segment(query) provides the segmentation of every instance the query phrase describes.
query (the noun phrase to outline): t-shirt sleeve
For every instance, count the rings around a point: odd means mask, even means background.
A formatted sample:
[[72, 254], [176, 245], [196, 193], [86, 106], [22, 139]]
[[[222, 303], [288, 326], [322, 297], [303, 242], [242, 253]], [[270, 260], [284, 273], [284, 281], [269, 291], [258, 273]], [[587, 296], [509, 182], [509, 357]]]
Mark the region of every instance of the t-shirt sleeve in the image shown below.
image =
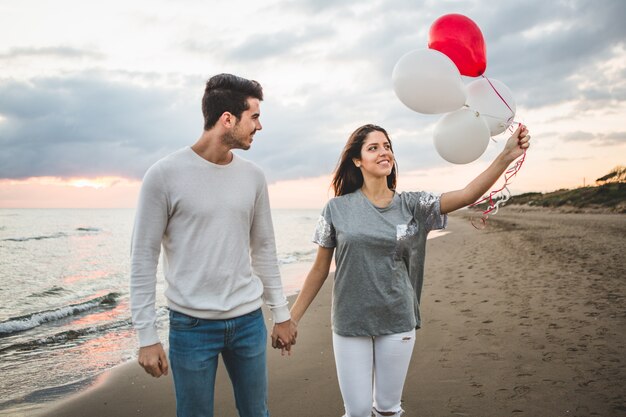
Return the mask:
[[335, 229], [333, 225], [330, 206], [330, 202], [325, 206], [320, 215], [312, 238], [313, 242], [325, 248], [332, 248], [336, 247], [336, 236]]
[[426, 192], [416, 193], [417, 201], [415, 212], [418, 222], [428, 231], [442, 229], [447, 226], [447, 214], [441, 214], [440, 200], [442, 196]]

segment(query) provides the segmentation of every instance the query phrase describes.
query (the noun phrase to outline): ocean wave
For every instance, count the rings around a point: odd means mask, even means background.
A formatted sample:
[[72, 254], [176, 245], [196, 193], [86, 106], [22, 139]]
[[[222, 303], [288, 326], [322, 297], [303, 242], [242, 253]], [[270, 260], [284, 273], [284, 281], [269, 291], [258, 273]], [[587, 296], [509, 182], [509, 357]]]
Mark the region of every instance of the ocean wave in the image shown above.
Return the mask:
[[0, 355], [10, 351], [27, 351], [37, 349], [41, 347], [46, 346], [61, 344], [95, 334], [103, 334], [109, 331], [121, 328], [130, 328], [131, 324], [131, 318], [126, 319], [104, 324], [103, 325], [87, 327], [79, 329], [72, 329], [57, 333], [53, 335], [37, 339], [17, 343], [1, 348], [0, 349]]
[[0, 322], [0, 337], [14, 333], [28, 330], [36, 327], [48, 322], [56, 321], [69, 316], [76, 315], [101, 306], [111, 305], [115, 305], [120, 294], [115, 292], [112, 292], [106, 295], [94, 298], [84, 302], [70, 305], [52, 310], [48, 310], [11, 318], [7, 320]]
[[298, 259], [296, 257], [292, 256], [285, 256], [287, 257], [282, 257], [278, 259], [279, 266], [280, 265], [289, 264], [297, 262]]
[[[129, 316], [128, 318], [110, 322], [95, 326], [86, 327], [78, 329], [71, 329], [60, 332], [53, 335], [16, 343], [0, 348], [0, 356], [10, 352], [21, 351], [31, 351], [39, 348], [65, 344], [68, 342], [79, 340], [83, 341], [92, 336], [98, 337], [111, 331], [119, 329], [132, 329], [132, 320]], [[169, 308], [166, 306], [161, 306], [156, 309], [157, 318], [156, 325], [158, 329], [165, 328], [169, 325]]]
[[79, 227], [75, 230], [82, 232], [97, 232], [101, 231], [101, 229], [94, 227]]
[[[54, 239], [67, 237], [74, 233], [57, 232], [53, 234], [47, 235], [7, 238], [0, 240], [0, 241], [19, 242], [24, 242], [33, 240], [37, 240]], [[101, 231], [101, 229], [96, 227], [79, 227], [75, 229], [75, 232], [78, 232], [82, 234], [87, 233], [96, 233]]]
[[8, 238], [2, 239], [2, 241], [24, 242], [26, 241], [35, 240], [53, 239], [58, 238], [66, 237], [68, 235], [65, 233], [61, 232], [57, 232], [57, 233], [50, 235], [32, 236], [28, 237]]
[[307, 251], [296, 251], [285, 254], [279, 255], [278, 260], [279, 265], [292, 264], [292, 263], [303, 262], [311, 261], [316, 251], [314, 250]]
[[27, 297], [37, 298], [50, 296], [54, 296], [58, 294], [66, 291], [66, 289], [62, 287], [57, 286], [53, 286], [53, 287], [41, 292], [31, 294]]

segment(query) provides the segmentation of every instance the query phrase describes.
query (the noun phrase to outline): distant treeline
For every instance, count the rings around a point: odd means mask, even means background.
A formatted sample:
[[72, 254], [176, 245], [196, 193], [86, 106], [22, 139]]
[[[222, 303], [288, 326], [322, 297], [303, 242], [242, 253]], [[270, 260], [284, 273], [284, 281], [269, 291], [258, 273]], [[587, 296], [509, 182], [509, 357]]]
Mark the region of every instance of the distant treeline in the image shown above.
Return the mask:
[[607, 208], [620, 213], [626, 213], [626, 182], [621, 182], [617, 183], [608, 183], [598, 186], [592, 186], [573, 189], [563, 189], [547, 193], [532, 192], [513, 196], [507, 201], [507, 205], [513, 204], [546, 207], [555, 207], [570, 206], [578, 208], [590, 208], [594, 207]]
[[[607, 174], [601, 177], [596, 180], [596, 186], [590, 186], [573, 189], [562, 189], [547, 193], [531, 192], [513, 196], [506, 202], [506, 205], [523, 205], [539, 207], [550, 207], [554, 208], [563, 207], [574, 207], [579, 209], [590, 208], [599, 208], [618, 213], [626, 213], [626, 168], [623, 166], [618, 166], [613, 169]], [[486, 204], [481, 204], [478, 208], [485, 208]]]

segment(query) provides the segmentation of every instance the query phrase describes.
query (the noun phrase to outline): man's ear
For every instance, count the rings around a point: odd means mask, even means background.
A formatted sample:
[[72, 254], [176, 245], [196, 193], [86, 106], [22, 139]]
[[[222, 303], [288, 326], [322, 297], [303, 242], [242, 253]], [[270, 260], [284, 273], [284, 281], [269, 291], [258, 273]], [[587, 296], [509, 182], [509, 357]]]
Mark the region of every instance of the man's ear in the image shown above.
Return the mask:
[[229, 112], [225, 112], [220, 116], [219, 121], [223, 127], [227, 128], [231, 128], [235, 125], [237, 120], [235, 116], [231, 113]]

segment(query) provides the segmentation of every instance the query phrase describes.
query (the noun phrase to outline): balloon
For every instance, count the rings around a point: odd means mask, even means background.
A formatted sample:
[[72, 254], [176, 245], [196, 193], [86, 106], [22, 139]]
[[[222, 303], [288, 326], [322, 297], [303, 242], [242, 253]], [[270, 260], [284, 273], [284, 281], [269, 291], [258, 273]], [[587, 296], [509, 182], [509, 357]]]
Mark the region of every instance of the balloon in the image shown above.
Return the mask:
[[401, 102], [414, 111], [429, 114], [444, 113], [459, 109], [464, 105], [467, 97], [464, 84], [457, 69], [452, 61], [441, 52], [429, 49], [420, 49], [411, 51], [401, 57], [393, 69], [392, 78], [394, 90]]
[[492, 137], [505, 131], [510, 125], [515, 115], [516, 105], [511, 92], [507, 86], [498, 80], [482, 78], [471, 82], [467, 86], [467, 105], [472, 109], [478, 111], [488, 124], [490, 131]]
[[477, 24], [466, 16], [458, 14], [448, 14], [440, 17], [434, 21], [430, 28], [429, 33], [428, 47], [432, 49], [440, 51], [448, 56], [456, 65], [462, 75], [475, 77], [483, 74], [486, 68], [486, 49], [483, 36]]
[[465, 164], [473, 161], [480, 157], [486, 149], [490, 138], [489, 129], [484, 119], [475, 111], [467, 108], [463, 108], [451, 113], [444, 115], [435, 126], [433, 139], [436, 150], [442, 158], [449, 162], [457, 164]]

